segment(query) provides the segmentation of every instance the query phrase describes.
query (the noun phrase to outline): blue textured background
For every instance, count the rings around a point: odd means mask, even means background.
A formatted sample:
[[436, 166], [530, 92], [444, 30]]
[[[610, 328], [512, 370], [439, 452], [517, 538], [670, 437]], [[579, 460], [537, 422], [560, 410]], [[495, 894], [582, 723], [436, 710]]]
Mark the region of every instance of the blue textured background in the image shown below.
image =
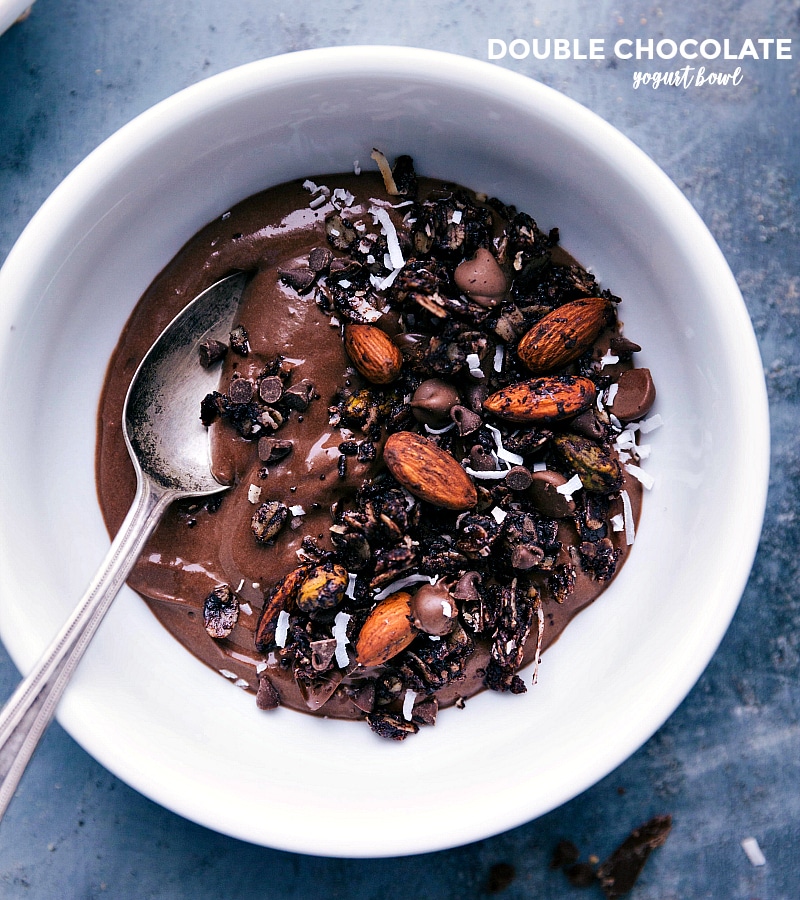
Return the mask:
[[[633, 62], [503, 60], [500, 64], [541, 80], [590, 107], [639, 144], [675, 180], [712, 230], [739, 281], [759, 339], [771, 401], [773, 470], [764, 532], [750, 582], [729, 633], [701, 680], [676, 713], [639, 752], [594, 788], [538, 821], [467, 847], [418, 857], [363, 861], [306, 857], [243, 844], [182, 820], [138, 795], [95, 763], [56, 724], [47, 735], [0, 829], [0, 897], [7, 898], [381, 898], [467, 898], [485, 896], [488, 873], [496, 862], [513, 864], [517, 877], [500, 895], [505, 898], [602, 896], [597, 888], [580, 892], [547, 866], [554, 844], [563, 836], [602, 858], [638, 824], [658, 813], [672, 813], [675, 827], [666, 845], [652, 856], [632, 896], [643, 898], [797, 898], [800, 894], [800, 579], [798, 569], [800, 470], [798, 443], [800, 277], [797, 264], [798, 150], [798, 61], [744, 61], [744, 82], [736, 88], [632, 90]], [[714, 5], [636, 2], [521, 3], [510, 0], [410, 0], [406, 2], [210, 0], [38, 0], [29, 18], [0, 37], [0, 262], [46, 196], [89, 151], [130, 118], [173, 92], [230, 66], [283, 52], [325, 45], [383, 43], [423, 46], [485, 59], [488, 37], [604, 37], [608, 48], [620, 37], [792, 38], [799, 58], [800, 4], [795, 0], [718, 0]], [[0, 698], [9, 695], [19, 676], [0, 648]], [[752, 867], [739, 844], [747, 836], [757, 837], [768, 863]], [[640, 68], [667, 69], [675, 65], [654, 63]]]

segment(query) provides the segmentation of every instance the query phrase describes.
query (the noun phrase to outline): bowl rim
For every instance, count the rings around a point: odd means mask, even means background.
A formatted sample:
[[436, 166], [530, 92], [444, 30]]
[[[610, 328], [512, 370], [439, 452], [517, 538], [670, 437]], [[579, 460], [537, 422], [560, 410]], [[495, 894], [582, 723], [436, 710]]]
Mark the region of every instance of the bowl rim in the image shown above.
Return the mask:
[[[434, 74], [433, 80], [468, 91], [513, 98], [516, 103], [535, 105], [538, 115], [549, 118], [570, 133], [595, 132], [598, 155], [609, 160], [622, 154], [637, 163], [629, 177], [659, 208], [677, 234], [686, 233], [682, 246], [693, 258], [700, 252], [731, 300], [728, 312], [743, 339], [737, 349], [744, 371], [761, 374], [751, 386], [750, 478], [744, 488], [752, 517], [739, 536], [741, 552], [724, 576], [730, 600], [715, 627], [704, 635], [694, 666], [683, 667], [657, 705], [653, 704], [629, 735], [624, 751], [606, 759], [573, 788], [532, 814], [535, 818], [569, 800], [611, 772], [649, 739], [684, 699], [704, 671], [729, 626], [747, 582], [758, 545], [766, 503], [769, 472], [769, 420], [766, 388], [756, 339], [739, 289], [717, 243], [685, 196], [641, 149], [598, 115], [568, 97], [528, 77], [486, 62], [445, 52], [412, 47], [376, 45], [354, 45], [298, 51], [246, 63], [193, 84], [155, 104], [109, 136], [67, 175], [48, 197], [17, 240], [0, 271], [4, 300], [0, 310], [0, 356], [8, 351], [10, 326], [32, 269], [54, 249], [85, 199], [91, 197], [107, 159], [117, 167], [135, 158], [145, 147], [196, 117], [246, 92], [269, 90], [272, 85], [309, 82], [328, 76], [413, 75], [427, 65]], [[61, 725], [99, 762], [138, 791], [180, 814], [213, 829], [220, 829], [193, 801], [182, 805], [152, 789], [147, 773], [94, 750], [91, 731], [69, 706], [58, 715]], [[344, 856], [386, 856], [442, 849], [488, 836], [486, 829], [467, 822], [462, 834], [398, 846], [380, 835], [364, 852], [332, 843], [319, 849], [271, 841], [269, 845], [300, 852]], [[533, 816], [519, 810], [490, 826], [494, 834], [530, 820]], [[23, 670], [33, 661], [22, 656], [0, 624], [0, 632], [14, 662]], [[251, 842], [252, 838], [226, 824], [225, 833]]]

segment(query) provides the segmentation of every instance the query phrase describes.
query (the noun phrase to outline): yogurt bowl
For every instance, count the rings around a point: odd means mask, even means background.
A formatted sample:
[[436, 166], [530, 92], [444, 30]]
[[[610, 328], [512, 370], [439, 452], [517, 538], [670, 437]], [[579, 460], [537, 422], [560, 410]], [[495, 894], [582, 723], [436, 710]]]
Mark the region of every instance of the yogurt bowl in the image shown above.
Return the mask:
[[254, 843], [298, 852], [369, 857], [433, 851], [485, 837], [540, 816], [594, 784], [642, 745], [684, 699], [714, 653], [738, 604], [755, 553], [766, 496], [769, 451], [766, 396], [758, 350], [742, 298], [718, 247], [688, 202], [656, 165], [616, 130], [567, 98], [520, 75], [460, 57], [409, 48], [351, 47], [306, 51], [252, 63], [206, 80], [160, 103], [111, 136], [65, 179], [29, 224], [0, 271], [0, 377], [5, 434], [0, 449], [0, 508], [0, 634], [21, 671], [30, 667], [79, 597], [109, 544], [96, 498], [94, 465], [97, 405], [109, 356], [134, 305], [158, 272], [202, 226], [251, 194], [283, 182], [367, 165], [372, 147], [412, 155], [419, 173], [458, 182], [529, 211], [544, 230], [557, 225], [563, 245], [621, 298], [626, 333], [644, 347], [638, 363], [651, 368], [662, 426], [652, 437], [648, 471], [656, 481], [645, 499], [634, 550], [619, 577], [544, 656], [537, 683], [522, 698], [483, 693], [402, 745], [380, 740], [362, 727], [281, 710], [266, 715], [240, 690], [200, 663], [167, 634], [136, 594], [123, 589], [60, 704], [59, 721], [99, 762], [149, 798], [205, 826]]

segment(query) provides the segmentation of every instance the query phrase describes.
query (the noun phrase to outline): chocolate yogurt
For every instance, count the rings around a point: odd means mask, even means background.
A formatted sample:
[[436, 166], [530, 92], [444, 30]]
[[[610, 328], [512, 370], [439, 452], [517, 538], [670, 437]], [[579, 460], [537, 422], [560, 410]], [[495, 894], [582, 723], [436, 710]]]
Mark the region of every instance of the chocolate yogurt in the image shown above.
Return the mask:
[[135, 481], [122, 436], [121, 417], [125, 394], [137, 365], [165, 325], [196, 295], [234, 270], [251, 273], [229, 343], [200, 346], [197, 365], [221, 367], [220, 391], [198, 399], [198, 414], [210, 430], [214, 476], [231, 489], [209, 502], [174, 503], [128, 579], [166, 628], [198, 658], [255, 695], [259, 708], [287, 707], [316, 715], [366, 720], [377, 734], [400, 740], [484, 688], [517, 694], [527, 689], [519, 670], [530, 662], [533, 682], [540, 655], [617, 574], [630, 551], [640, 508], [643, 476], [638, 426], [656, 395], [649, 372], [631, 364], [638, 346], [623, 336], [617, 315], [619, 300], [558, 246], [558, 232], [543, 233], [528, 214], [459, 186], [416, 176], [411, 159], [400, 156], [393, 168], [376, 152], [380, 173], [338, 174], [284, 184], [247, 199], [201, 230], [162, 271], [135, 307], [110, 361], [99, 408], [96, 466], [99, 498], [109, 532], [116, 532], [133, 498]]

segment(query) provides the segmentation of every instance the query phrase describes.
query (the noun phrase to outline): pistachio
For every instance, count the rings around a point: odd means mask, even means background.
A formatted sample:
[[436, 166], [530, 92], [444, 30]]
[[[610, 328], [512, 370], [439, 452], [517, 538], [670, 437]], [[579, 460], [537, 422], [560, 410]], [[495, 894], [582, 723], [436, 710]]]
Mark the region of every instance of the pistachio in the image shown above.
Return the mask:
[[622, 472], [618, 460], [599, 444], [585, 437], [574, 434], [562, 434], [554, 438], [555, 445], [568, 464], [574, 468], [586, 490], [602, 493], [609, 493], [619, 489], [622, 483]]
[[309, 613], [322, 609], [330, 609], [340, 604], [343, 598], [348, 582], [348, 575], [346, 570], [340, 565], [328, 562], [312, 568], [308, 573], [300, 586], [296, 600], [296, 605], [302, 612]]

